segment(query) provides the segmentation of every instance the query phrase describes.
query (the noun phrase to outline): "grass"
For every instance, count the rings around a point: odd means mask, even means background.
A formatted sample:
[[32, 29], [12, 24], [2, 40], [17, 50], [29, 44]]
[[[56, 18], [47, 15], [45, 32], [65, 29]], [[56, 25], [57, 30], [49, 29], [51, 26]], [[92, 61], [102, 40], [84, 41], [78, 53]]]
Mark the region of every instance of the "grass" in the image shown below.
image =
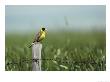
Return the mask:
[[[43, 42], [42, 57], [42, 59], [53, 59], [51, 60], [42, 60], [42, 70], [45, 71], [105, 71], [106, 69], [106, 33], [104, 32], [55, 32], [51, 33], [48, 33], [47, 37], [46, 38]], [[31, 71], [32, 69], [32, 61], [30, 60], [32, 57], [32, 52], [30, 48], [28, 48], [29, 44], [31, 43], [34, 36], [34, 34], [6, 34], [5, 39], [6, 40], [5, 45], [5, 70], [8, 71]], [[29, 61], [24, 61], [27, 60]]]

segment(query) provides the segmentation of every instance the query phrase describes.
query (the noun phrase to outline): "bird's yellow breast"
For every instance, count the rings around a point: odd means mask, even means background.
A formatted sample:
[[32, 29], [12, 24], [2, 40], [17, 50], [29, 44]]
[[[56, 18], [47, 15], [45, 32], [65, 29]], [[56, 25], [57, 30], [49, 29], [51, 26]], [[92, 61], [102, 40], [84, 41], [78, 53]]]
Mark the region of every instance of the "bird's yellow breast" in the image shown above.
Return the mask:
[[45, 38], [45, 33], [42, 33], [41, 36], [43, 38]]
[[45, 37], [45, 32], [42, 32], [39, 39], [40, 41], [44, 39]]

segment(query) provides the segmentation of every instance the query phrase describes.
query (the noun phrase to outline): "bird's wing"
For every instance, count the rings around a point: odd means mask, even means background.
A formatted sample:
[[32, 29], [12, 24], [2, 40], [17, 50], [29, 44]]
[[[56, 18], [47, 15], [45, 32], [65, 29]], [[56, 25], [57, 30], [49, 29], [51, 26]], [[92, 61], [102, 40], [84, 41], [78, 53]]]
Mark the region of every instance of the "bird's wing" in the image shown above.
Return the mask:
[[38, 32], [35, 36], [35, 38], [33, 42], [35, 42], [40, 38], [41, 34], [41, 32]]

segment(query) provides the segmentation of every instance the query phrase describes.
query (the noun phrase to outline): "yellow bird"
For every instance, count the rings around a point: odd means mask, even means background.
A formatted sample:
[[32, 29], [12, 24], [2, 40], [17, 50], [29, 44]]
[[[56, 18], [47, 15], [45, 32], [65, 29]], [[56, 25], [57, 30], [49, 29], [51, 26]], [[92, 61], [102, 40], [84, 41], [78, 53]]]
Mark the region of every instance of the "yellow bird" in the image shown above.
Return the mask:
[[36, 35], [32, 44], [32, 45], [31, 44], [29, 48], [35, 43], [36, 42], [40, 42], [45, 38], [47, 31], [47, 29], [45, 28], [41, 28], [41, 29]]
[[33, 43], [36, 42], [40, 42], [45, 38], [47, 31], [47, 29], [43, 28], [40, 30], [41, 31], [37, 33], [33, 42]]

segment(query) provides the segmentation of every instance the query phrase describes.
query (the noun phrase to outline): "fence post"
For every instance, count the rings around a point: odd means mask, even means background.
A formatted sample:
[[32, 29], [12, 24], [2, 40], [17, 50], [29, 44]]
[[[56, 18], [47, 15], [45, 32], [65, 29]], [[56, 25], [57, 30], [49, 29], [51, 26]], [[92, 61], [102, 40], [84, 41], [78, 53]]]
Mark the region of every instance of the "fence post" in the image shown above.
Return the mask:
[[32, 45], [32, 60], [33, 58], [32, 65], [32, 71], [41, 71], [41, 56], [42, 44], [38, 42], [36, 42], [36, 43]]

